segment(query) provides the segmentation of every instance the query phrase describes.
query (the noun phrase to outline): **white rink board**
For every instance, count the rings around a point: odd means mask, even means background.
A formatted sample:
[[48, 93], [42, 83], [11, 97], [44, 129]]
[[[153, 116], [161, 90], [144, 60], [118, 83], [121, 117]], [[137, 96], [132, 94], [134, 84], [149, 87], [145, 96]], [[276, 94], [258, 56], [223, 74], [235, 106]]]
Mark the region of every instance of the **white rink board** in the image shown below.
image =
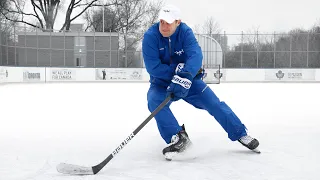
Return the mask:
[[[149, 82], [149, 75], [145, 68], [76, 68], [42, 67], [14, 67], [0, 66], [0, 83], [29, 83], [40, 82], [44, 83], [49, 82]], [[218, 69], [205, 69], [206, 75], [204, 79], [205, 82], [218, 82], [219, 77], [221, 83], [228, 82], [320, 82], [320, 69], [220, 69], [220, 73]]]

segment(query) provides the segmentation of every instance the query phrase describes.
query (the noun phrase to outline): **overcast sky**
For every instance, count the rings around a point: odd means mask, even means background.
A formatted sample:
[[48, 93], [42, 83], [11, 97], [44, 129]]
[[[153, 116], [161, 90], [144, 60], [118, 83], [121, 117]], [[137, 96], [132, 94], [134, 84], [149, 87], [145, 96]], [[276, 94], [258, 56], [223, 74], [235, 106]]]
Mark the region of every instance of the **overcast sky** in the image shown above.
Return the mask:
[[263, 32], [271, 32], [275, 31], [280, 32], [286, 32], [291, 29], [296, 28], [301, 28], [308, 29], [313, 26], [317, 22], [319, 22], [320, 16], [320, 0], [305, 0], [301, 1], [295, 0], [218, 0], [198, 0], [194, 1], [180, 0], [163, 0], [167, 4], [172, 4], [178, 6], [182, 12], [182, 20], [189, 24], [191, 26], [198, 24], [203, 24], [206, 19], [211, 16], [219, 23], [222, 30], [228, 33], [238, 33], [242, 31], [247, 32], [245, 31], [256, 29]]
[[[213, 17], [219, 24], [222, 31], [226, 31], [227, 34], [234, 33], [238, 34], [242, 31], [246, 32], [256, 30], [263, 32], [287, 32], [294, 28], [301, 28], [308, 29], [317, 23], [320, 23], [320, 0], [306, 0], [302, 1], [292, 0], [240, 0], [198, 0], [194, 1], [180, 0], [163, 0], [165, 4], [172, 4], [178, 6], [182, 12], [182, 20], [187, 23], [190, 27], [194, 27], [197, 24], [203, 24], [208, 17]], [[60, 29], [64, 20], [64, 14], [66, 7], [59, 14], [54, 27], [56, 29]], [[75, 23], [85, 22], [80, 18], [72, 22]], [[73, 12], [72, 17], [76, 15], [76, 12]], [[64, 2], [65, 6], [69, 3]], [[31, 5], [28, 9], [32, 10]]]

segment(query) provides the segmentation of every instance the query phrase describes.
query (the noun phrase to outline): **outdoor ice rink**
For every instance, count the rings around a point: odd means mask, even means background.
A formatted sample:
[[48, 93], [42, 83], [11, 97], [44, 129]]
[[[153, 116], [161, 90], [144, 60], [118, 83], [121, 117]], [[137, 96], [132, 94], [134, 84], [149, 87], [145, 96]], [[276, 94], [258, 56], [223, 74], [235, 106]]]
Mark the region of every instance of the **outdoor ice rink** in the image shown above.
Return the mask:
[[148, 180], [281, 180], [318, 180], [320, 175], [319, 167], [320, 157], [320, 109], [320, 86], [316, 83], [226, 83], [210, 85], [221, 101], [225, 101], [235, 112], [248, 129], [248, 133], [260, 141], [261, 154], [252, 153], [237, 142], [231, 142], [222, 128], [207, 112], [195, 108], [183, 101], [174, 102], [171, 107], [180, 124], [184, 123], [195, 148], [184, 158], [169, 162], [164, 159], [161, 152], [166, 145], [159, 135], [154, 118], [141, 130], [128, 145], [97, 174], [88, 176], [73, 176], [61, 174], [56, 171], [56, 165], [63, 162], [84, 166], [92, 166], [101, 162], [141, 123], [150, 115], [147, 106], [146, 94], [150, 83], [48, 83], [46, 84], [10, 84], [0, 85], [0, 180], [7, 180]]

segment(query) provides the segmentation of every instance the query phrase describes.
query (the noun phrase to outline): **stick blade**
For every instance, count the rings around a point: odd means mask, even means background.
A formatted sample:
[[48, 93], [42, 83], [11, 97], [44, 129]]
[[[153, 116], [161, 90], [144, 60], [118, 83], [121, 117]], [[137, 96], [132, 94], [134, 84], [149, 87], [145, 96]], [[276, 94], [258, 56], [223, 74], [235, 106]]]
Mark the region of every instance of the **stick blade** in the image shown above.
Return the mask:
[[58, 164], [56, 168], [59, 173], [73, 175], [92, 175], [94, 174], [92, 168], [93, 167], [87, 167], [75, 165], [71, 164], [62, 163]]

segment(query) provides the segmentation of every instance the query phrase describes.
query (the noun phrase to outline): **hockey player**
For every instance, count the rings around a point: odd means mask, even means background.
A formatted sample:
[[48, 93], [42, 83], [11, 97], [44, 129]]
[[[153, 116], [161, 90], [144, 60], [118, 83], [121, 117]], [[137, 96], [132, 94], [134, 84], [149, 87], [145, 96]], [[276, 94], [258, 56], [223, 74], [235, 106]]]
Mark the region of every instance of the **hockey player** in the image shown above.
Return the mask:
[[252, 150], [256, 149], [259, 144], [258, 140], [247, 135], [245, 126], [227, 104], [219, 99], [207, 84], [200, 78], [204, 75], [201, 68], [203, 55], [200, 47], [191, 29], [185, 23], [181, 22], [180, 9], [172, 5], [167, 5], [161, 9], [159, 17], [159, 22], [150, 27], [145, 33], [142, 44], [143, 57], [145, 63], [146, 69], [150, 76], [150, 87], [147, 94], [148, 108], [152, 113], [158, 106], [168, 95], [173, 94], [173, 98], [155, 117], [160, 134], [164, 140], [169, 146], [163, 149], [163, 155], [170, 160], [174, 154], [182, 152], [189, 146], [191, 142], [185, 129], [184, 125], [180, 126], [177, 120], [171, 111], [169, 107], [172, 102], [182, 99], [196, 108], [205, 110], [213, 116], [227, 133], [230, 141], [238, 141], [243, 145]]

